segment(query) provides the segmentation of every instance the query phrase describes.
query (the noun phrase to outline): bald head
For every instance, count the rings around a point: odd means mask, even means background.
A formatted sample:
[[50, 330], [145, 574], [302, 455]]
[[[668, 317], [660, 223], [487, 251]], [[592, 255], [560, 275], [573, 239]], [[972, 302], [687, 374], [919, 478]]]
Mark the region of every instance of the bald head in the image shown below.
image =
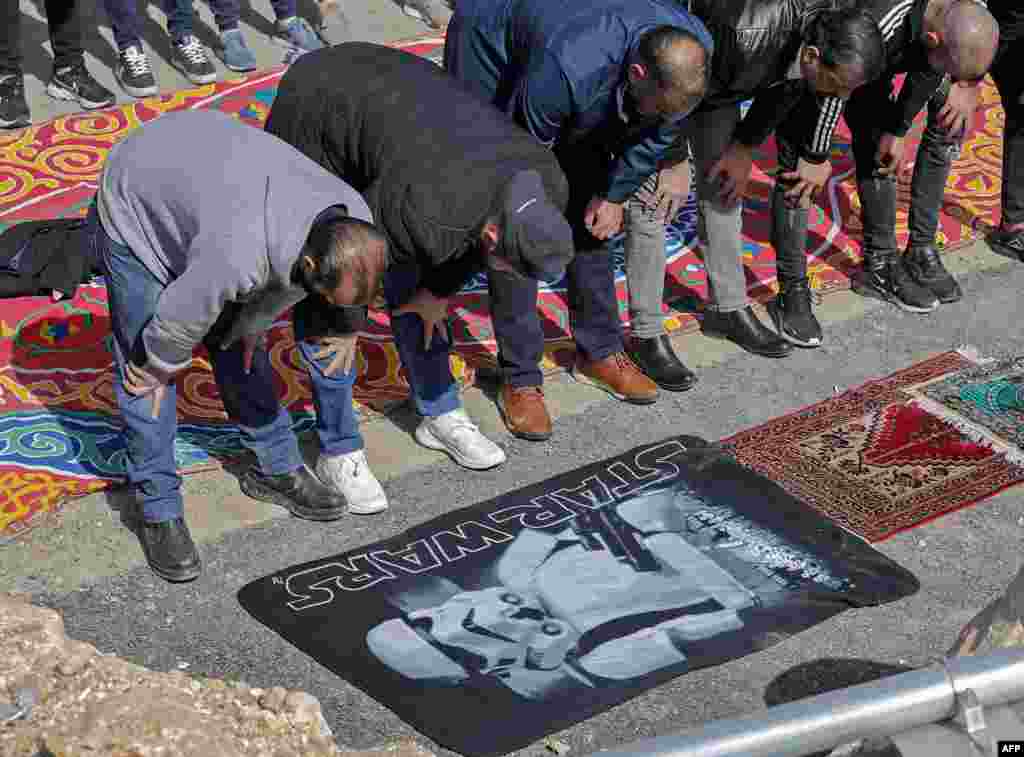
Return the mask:
[[668, 116], [689, 112], [703, 99], [707, 87], [709, 59], [707, 51], [696, 36], [684, 29], [667, 25], [654, 28], [643, 35], [637, 48], [633, 63], [643, 68], [644, 74], [639, 77], [631, 77], [634, 85], [640, 83], [638, 90], [646, 95], [659, 115]]
[[926, 33], [934, 36], [942, 50], [940, 68], [956, 81], [972, 81], [982, 78], [987, 72], [993, 61], [999, 42], [999, 25], [987, 8], [974, 0], [932, 0], [928, 9], [930, 18], [926, 19]]

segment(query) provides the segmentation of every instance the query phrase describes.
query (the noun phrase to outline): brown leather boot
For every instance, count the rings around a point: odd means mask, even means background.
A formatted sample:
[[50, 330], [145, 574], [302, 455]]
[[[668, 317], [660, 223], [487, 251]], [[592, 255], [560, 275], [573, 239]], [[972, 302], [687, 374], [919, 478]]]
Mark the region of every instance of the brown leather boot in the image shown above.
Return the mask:
[[658, 396], [658, 388], [654, 381], [642, 373], [623, 351], [596, 361], [585, 360], [578, 352], [574, 372], [576, 379], [585, 383], [590, 383], [608, 392], [617, 398], [633, 404], [652, 404]]
[[503, 383], [498, 398], [498, 404], [509, 431], [517, 437], [533, 441], [542, 441], [550, 438], [552, 434], [552, 421], [545, 404], [543, 391], [540, 386], [515, 387]]

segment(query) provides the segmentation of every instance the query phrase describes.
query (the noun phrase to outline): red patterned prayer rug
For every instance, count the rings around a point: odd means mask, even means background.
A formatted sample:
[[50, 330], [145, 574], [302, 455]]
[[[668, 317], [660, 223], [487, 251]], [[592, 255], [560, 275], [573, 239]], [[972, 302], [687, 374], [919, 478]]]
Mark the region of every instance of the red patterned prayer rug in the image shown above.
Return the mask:
[[841, 526], [871, 541], [878, 541], [974, 503], [1024, 480], [1024, 468], [982, 439], [964, 433], [953, 424], [928, 411], [918, 402], [919, 388], [977, 366], [961, 352], [946, 352], [882, 379], [871, 381], [824, 401], [743, 432], [723, 441], [734, 453], [739, 462], [767, 476]]
[[[109, 333], [102, 287], [84, 288], [73, 301], [56, 305], [42, 298], [0, 301], [0, 533], [0, 540], [24, 528], [33, 514], [53, 509], [62, 499], [102, 488], [123, 469], [114, 402], [109, 390], [110, 356], [104, 345]], [[96, 188], [96, 180], [108, 149], [132, 129], [169, 111], [214, 107], [258, 128], [266, 120], [283, 68], [101, 110], [64, 117], [18, 132], [0, 133], [0, 230], [24, 220], [83, 215]], [[987, 85], [974, 131], [950, 178], [940, 239], [948, 245], [962, 244], [992, 223], [998, 210], [1002, 111], [993, 87]], [[835, 172], [824, 208], [815, 209], [811, 219], [810, 270], [813, 286], [824, 292], [848, 287], [851, 268], [859, 258], [848, 132], [840, 127], [833, 156]], [[178, 461], [184, 471], [216, 463], [212, 455], [231, 452], [238, 445], [231, 429], [220, 425], [223, 416], [204, 357], [199, 352], [187, 380], [182, 382], [180, 420], [190, 430], [179, 438]], [[665, 311], [669, 330], [693, 331], [707, 293], [705, 270], [696, 248], [695, 203], [693, 197], [668, 230]], [[406, 398], [407, 386], [384, 314], [376, 314], [359, 346], [360, 378], [355, 390], [359, 411], [368, 418]], [[774, 166], [774, 148], [770, 143], [760, 150], [744, 211], [745, 260], [751, 296], [764, 301], [775, 290], [774, 254], [768, 242], [768, 176]], [[494, 366], [495, 341], [487, 310], [486, 281], [482, 277], [470, 283], [455, 299], [452, 315], [457, 349], [452, 359], [454, 372], [464, 386], [473, 384], [476, 367]], [[542, 288], [538, 304], [546, 339], [544, 368], [550, 371], [572, 363], [573, 353], [563, 282]], [[307, 423], [312, 405], [289, 329], [284, 322], [270, 333], [283, 398], [301, 425]], [[441, 37], [427, 36], [394, 44], [438, 63], [444, 43]], [[621, 316], [628, 330], [622, 239], [613, 248]], [[906, 192], [901, 195], [899, 234], [906, 238]], [[912, 151], [921, 125], [907, 139]]]

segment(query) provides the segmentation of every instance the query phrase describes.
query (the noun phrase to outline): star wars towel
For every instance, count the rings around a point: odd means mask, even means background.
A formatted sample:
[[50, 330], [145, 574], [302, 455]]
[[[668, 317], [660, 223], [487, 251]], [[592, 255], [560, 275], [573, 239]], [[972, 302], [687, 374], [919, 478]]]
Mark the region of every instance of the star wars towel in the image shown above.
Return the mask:
[[295, 566], [247, 585], [238, 594], [244, 609], [325, 666], [368, 693], [440, 745], [466, 755], [501, 755], [602, 711], [674, 677], [763, 649], [849, 608], [880, 604], [913, 594], [919, 586], [912, 574], [793, 498], [768, 479], [743, 468], [716, 448], [694, 437], [677, 437], [632, 451], [424, 523], [396, 537], [348, 553]]

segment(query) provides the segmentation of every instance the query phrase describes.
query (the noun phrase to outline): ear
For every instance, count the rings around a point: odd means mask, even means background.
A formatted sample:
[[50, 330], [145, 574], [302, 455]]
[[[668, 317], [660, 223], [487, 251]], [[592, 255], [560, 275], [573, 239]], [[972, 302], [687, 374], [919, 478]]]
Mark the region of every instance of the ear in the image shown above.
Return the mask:
[[312, 275], [316, 270], [316, 264], [313, 258], [307, 254], [303, 254], [300, 259], [303, 270], [306, 275]]
[[821, 50], [815, 46], [805, 45], [801, 55], [802, 62], [805, 64], [812, 64], [821, 60]]
[[927, 48], [931, 50], [935, 50], [942, 46], [943, 42], [942, 36], [938, 32], [932, 31], [927, 31], [924, 36], [924, 42]]
[[631, 83], [648, 80], [650, 71], [643, 63], [631, 63], [627, 70], [627, 75]]
[[488, 255], [494, 254], [498, 247], [499, 233], [499, 227], [493, 222], [487, 222], [483, 227], [480, 239], [484, 252]]

